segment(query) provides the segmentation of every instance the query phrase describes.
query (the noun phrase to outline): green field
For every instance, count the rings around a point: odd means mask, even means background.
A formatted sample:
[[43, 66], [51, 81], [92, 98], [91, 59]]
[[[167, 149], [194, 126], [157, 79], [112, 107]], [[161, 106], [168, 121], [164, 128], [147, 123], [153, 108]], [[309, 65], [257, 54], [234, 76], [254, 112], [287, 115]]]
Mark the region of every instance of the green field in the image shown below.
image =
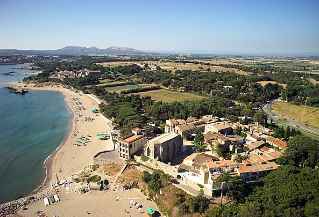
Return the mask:
[[126, 85], [122, 86], [106, 87], [105, 90], [107, 91], [109, 91], [114, 92], [112, 91], [118, 92], [124, 90], [125, 90], [141, 87], [147, 87], [151, 85], [143, 85], [137, 84], [139, 85]]
[[155, 90], [144, 92], [137, 93], [141, 96], [146, 96], [146, 95], [150, 96], [153, 100], [157, 101], [170, 102], [178, 101], [193, 100], [200, 100], [204, 98], [206, 98], [205, 97], [197, 95], [190, 93], [185, 93], [173, 91], [171, 91], [163, 89], [158, 89], [160, 90]]

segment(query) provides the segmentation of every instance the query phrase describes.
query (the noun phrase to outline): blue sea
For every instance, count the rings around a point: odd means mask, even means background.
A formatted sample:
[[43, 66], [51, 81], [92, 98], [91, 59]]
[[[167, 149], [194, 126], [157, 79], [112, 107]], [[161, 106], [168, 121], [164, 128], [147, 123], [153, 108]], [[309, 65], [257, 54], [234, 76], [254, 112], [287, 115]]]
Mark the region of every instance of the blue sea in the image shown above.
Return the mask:
[[[62, 143], [71, 125], [71, 114], [67, 108], [63, 94], [57, 92], [43, 91], [31, 91], [24, 95], [10, 93], [5, 87], [6, 85], [0, 84], [0, 204], [17, 198], [29, 194], [41, 184], [45, 176], [45, 172], [43, 167], [43, 163], [48, 156]], [[25, 72], [31, 70], [19, 69], [15, 69], [23, 65], [0, 65], [0, 82], [18, 81], [29, 75], [4, 76], [3, 73], [12, 71], [17, 72]]]

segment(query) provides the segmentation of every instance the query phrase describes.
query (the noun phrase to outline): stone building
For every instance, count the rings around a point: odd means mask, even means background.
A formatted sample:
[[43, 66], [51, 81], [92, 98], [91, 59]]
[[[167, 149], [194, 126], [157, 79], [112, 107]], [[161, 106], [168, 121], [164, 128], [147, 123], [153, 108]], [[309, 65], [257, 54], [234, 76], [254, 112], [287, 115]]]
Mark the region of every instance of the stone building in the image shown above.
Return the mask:
[[141, 132], [142, 131], [137, 130], [137, 128], [136, 128], [131, 131], [134, 133], [132, 133], [127, 136], [123, 138], [118, 140], [119, 144], [120, 142], [119, 148], [120, 148], [119, 152], [119, 156], [122, 158], [127, 159], [133, 158], [134, 154], [139, 151], [143, 150], [144, 147], [146, 143], [146, 136], [142, 134], [137, 134]]
[[181, 151], [182, 153], [183, 142], [182, 137], [178, 134], [174, 132], [170, 132], [172, 133], [167, 133], [160, 136], [152, 139], [148, 141], [148, 142], [145, 149], [145, 155], [153, 159], [156, 159], [160, 161], [165, 163], [170, 162], [172, 158], [179, 154]]

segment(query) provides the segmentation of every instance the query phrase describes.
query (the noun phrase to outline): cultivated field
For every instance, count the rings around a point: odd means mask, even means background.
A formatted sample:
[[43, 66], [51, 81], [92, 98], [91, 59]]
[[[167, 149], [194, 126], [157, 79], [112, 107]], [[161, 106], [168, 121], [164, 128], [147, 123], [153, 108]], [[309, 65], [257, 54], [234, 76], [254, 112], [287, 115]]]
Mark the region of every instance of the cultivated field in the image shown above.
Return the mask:
[[[204, 64], [186, 63], [181, 63], [169, 61], [149, 61], [137, 62], [131, 61], [133, 62], [109, 62], [99, 63], [100, 65], [107, 66], [113, 66], [111, 67], [122, 65], [126, 65], [135, 64], [144, 67], [145, 64], [149, 64], [148, 65], [151, 70], [155, 70], [157, 66], [162, 67], [160, 68], [167, 70], [172, 70], [170, 71], [174, 72], [177, 70], [205, 70], [209, 68], [213, 70], [224, 72], [228, 72], [227, 71], [236, 73], [237, 74], [245, 75], [249, 75], [249, 73], [244, 71], [233, 68], [228, 68], [220, 66], [208, 66]], [[202, 61], [198, 60], [198, 62], [202, 62], [205, 63], [209, 62], [213, 64], [234, 64], [234, 63], [227, 61]]]
[[286, 88], [287, 84], [278, 83], [274, 81], [259, 81], [261, 82], [256, 82], [262, 85], [263, 87], [268, 84], [268, 83], [281, 85], [282, 87]]
[[147, 87], [152, 85], [138, 84], [136, 85], [126, 85], [122, 86], [106, 87], [105, 90], [107, 91], [109, 91], [114, 92], [112, 91], [119, 92], [125, 90], [136, 88], [141, 87]]
[[97, 86], [103, 86], [111, 84], [117, 84], [126, 83], [123, 81], [119, 81], [111, 82], [107, 80], [100, 80], [101, 83], [96, 85]]
[[275, 112], [279, 114], [296, 120], [299, 122], [311, 127], [319, 129], [319, 108], [306, 106], [303, 121], [302, 120], [303, 113], [304, 109], [304, 106], [301, 106], [295, 105], [291, 103], [279, 102], [275, 102], [271, 107]]
[[200, 100], [204, 98], [204, 97], [190, 93], [186, 93], [171, 91], [163, 89], [158, 89], [160, 90], [154, 90], [145, 92], [135, 93], [138, 94], [141, 96], [146, 96], [146, 95], [150, 96], [153, 100], [158, 101], [168, 102], [168, 103], [176, 101], [195, 100]]

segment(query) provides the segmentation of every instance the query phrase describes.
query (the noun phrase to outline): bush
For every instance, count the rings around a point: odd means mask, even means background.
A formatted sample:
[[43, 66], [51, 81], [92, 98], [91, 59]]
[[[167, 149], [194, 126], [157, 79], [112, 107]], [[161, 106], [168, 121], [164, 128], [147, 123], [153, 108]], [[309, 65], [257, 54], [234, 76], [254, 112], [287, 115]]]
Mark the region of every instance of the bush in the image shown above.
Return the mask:
[[87, 183], [93, 182], [97, 182], [101, 180], [101, 177], [97, 175], [93, 175], [95, 176], [92, 176], [87, 179]]
[[185, 215], [185, 214], [189, 213], [189, 206], [187, 204], [183, 203], [179, 205], [179, 212], [181, 215]]
[[155, 192], [158, 192], [160, 189], [162, 185], [160, 177], [160, 173], [157, 171], [153, 171], [155, 172], [151, 175], [151, 179], [148, 184], [149, 189], [150, 189]]
[[148, 183], [151, 179], [151, 174], [147, 171], [143, 171], [143, 173], [142, 180], [146, 183]]
[[92, 167], [92, 170], [95, 171], [99, 168], [99, 165], [98, 164], [94, 164]]
[[184, 195], [177, 193], [173, 195], [175, 196], [175, 198], [174, 202], [174, 206], [178, 206], [183, 203], [185, 202], [185, 198]]
[[141, 156], [141, 160], [145, 162], [149, 160], [149, 157], [143, 154]]
[[202, 213], [204, 213], [208, 206], [208, 199], [206, 198], [201, 194], [195, 197], [192, 197], [188, 198], [187, 203], [190, 209], [193, 213], [197, 212]]

